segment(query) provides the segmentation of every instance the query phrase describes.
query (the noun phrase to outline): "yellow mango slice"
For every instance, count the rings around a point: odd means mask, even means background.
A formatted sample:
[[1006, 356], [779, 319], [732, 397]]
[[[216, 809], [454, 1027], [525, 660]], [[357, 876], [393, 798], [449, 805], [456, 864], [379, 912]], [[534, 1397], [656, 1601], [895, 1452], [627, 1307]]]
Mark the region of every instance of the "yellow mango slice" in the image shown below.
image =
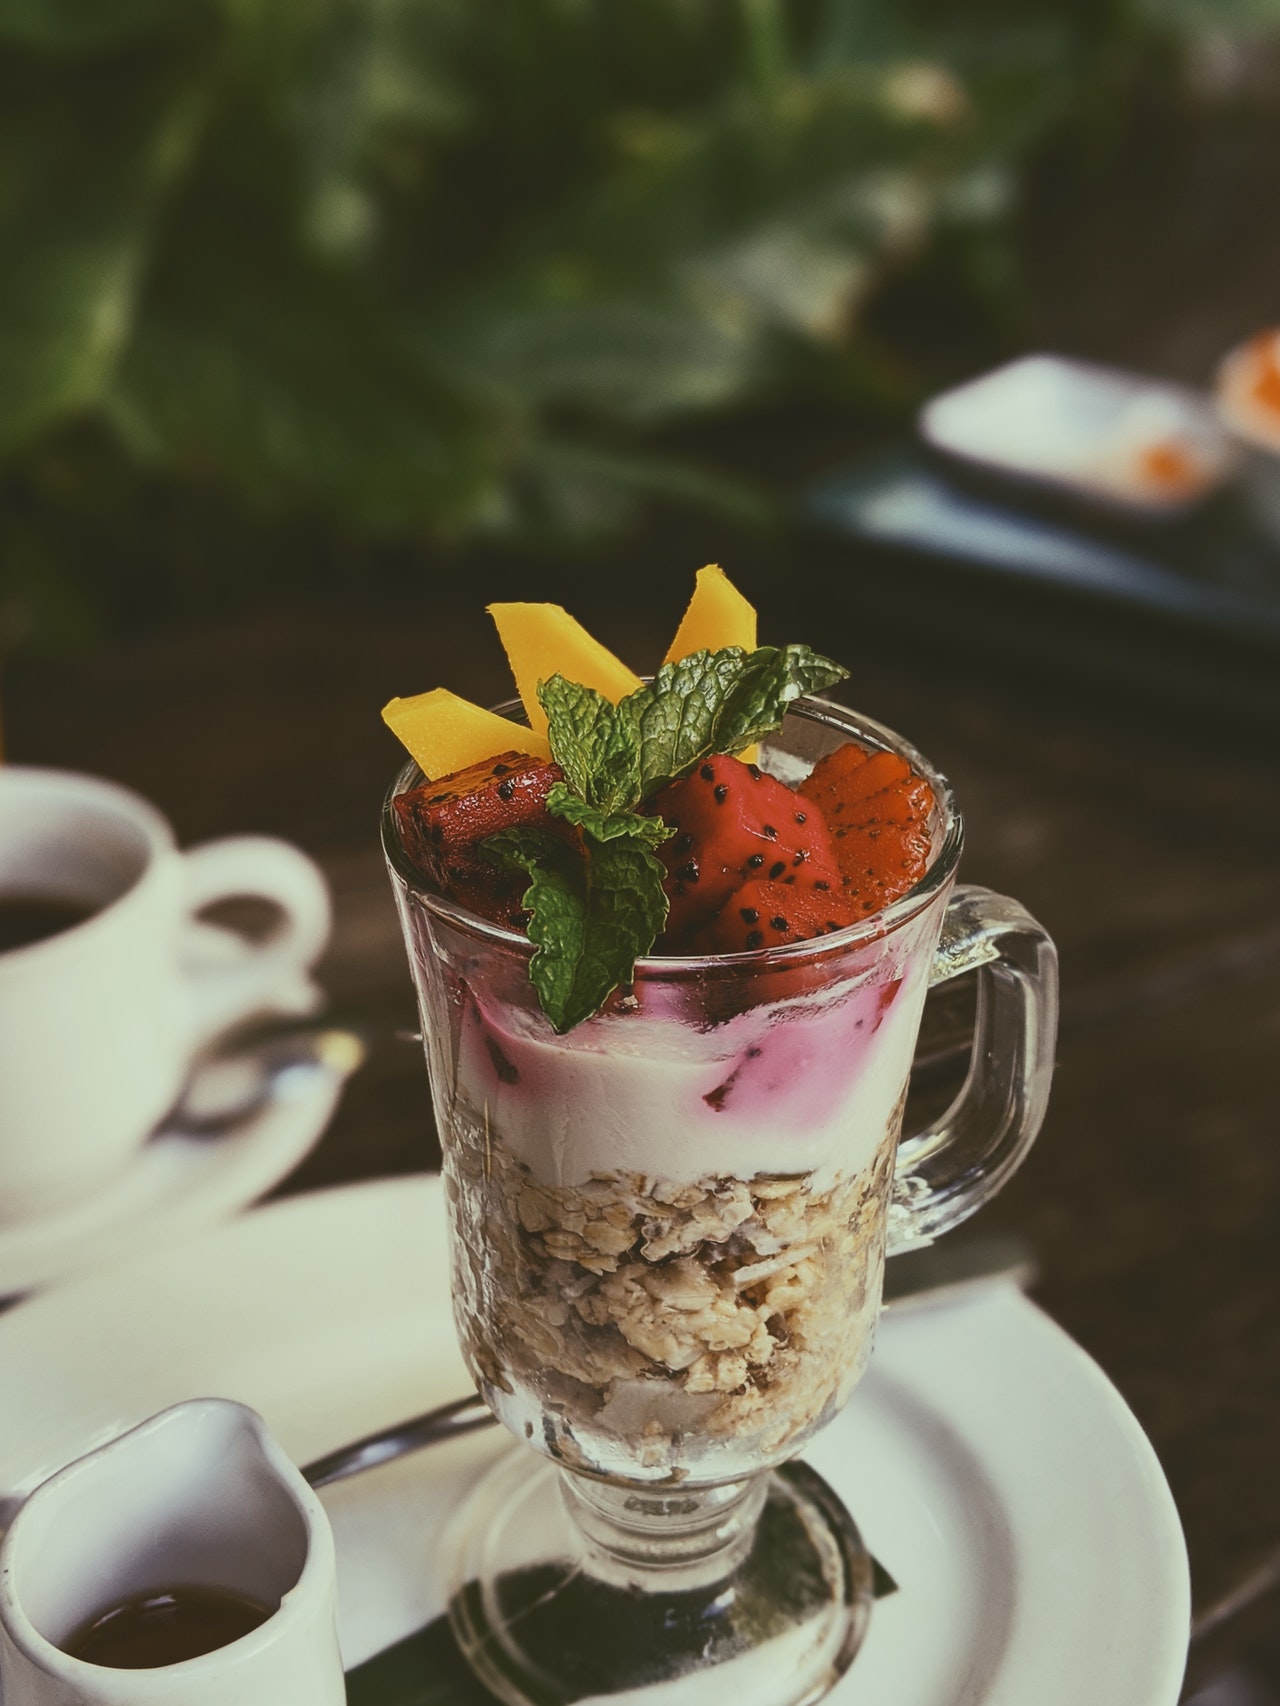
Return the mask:
[[614, 703], [642, 686], [642, 681], [559, 605], [544, 603], [499, 603], [488, 606], [507, 654], [518, 692], [533, 730], [545, 736], [548, 720], [537, 698], [537, 684], [556, 674], [595, 690]]
[[513, 750], [548, 759], [551, 753], [544, 734], [517, 724], [439, 687], [419, 695], [392, 699], [382, 710], [382, 717], [429, 779], [439, 779], [506, 751]]
[[[675, 662], [700, 650], [718, 650], [728, 646], [739, 646], [749, 652], [757, 647], [757, 613], [754, 606], [735, 588], [718, 565], [708, 565], [697, 571], [694, 593], [663, 662]], [[737, 755], [747, 764], [758, 760], [758, 747], [753, 745]]]
[[735, 645], [751, 652], [757, 645], [757, 612], [717, 565], [708, 565], [697, 572], [694, 592], [663, 663], [675, 662], [700, 650], [716, 650]]

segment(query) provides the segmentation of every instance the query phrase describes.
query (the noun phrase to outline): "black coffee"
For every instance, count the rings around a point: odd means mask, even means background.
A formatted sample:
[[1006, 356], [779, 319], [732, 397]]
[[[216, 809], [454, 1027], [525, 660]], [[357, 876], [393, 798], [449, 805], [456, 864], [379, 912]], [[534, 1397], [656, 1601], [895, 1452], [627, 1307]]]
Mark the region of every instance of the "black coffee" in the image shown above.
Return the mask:
[[272, 1614], [270, 1610], [239, 1596], [208, 1587], [182, 1587], [137, 1595], [89, 1620], [64, 1643], [63, 1651], [85, 1662], [111, 1668], [136, 1669], [156, 1668], [183, 1662], [227, 1646], [260, 1626]]
[[0, 953], [30, 945], [60, 933], [84, 921], [96, 910], [82, 902], [52, 895], [0, 892]]

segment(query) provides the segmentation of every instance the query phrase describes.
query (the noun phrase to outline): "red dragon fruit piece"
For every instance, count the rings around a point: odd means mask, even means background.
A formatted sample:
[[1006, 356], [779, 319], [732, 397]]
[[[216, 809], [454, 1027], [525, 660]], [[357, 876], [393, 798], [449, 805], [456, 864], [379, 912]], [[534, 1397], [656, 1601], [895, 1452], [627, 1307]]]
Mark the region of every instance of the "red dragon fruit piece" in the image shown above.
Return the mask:
[[745, 883], [732, 893], [718, 914], [695, 934], [690, 946], [695, 953], [720, 954], [751, 952], [815, 938], [845, 927], [857, 917], [841, 890], [825, 892], [777, 881], [757, 880]]
[[863, 917], [880, 910], [914, 886], [926, 872], [931, 851], [929, 820], [934, 804], [931, 787], [897, 754], [882, 752], [868, 754], [864, 748], [846, 745], [823, 758], [798, 791], [822, 810], [831, 829], [836, 857], [852, 902]]
[[841, 878], [830, 835], [820, 810], [757, 767], [730, 756], [716, 755], [653, 797], [653, 808], [676, 833], [657, 850], [668, 871], [664, 886], [671, 904], [664, 944], [678, 949], [720, 909], [731, 894], [745, 882], [760, 880], [827, 895], [840, 890]]
[[395, 798], [394, 804], [406, 853], [430, 883], [455, 902], [494, 921], [519, 929], [528, 921], [519, 900], [528, 884], [528, 877], [498, 869], [477, 852], [479, 843], [501, 830], [513, 826], [537, 827], [564, 835], [568, 827], [546, 810], [546, 795], [563, 774], [557, 765], [521, 752], [508, 751], [435, 781], [427, 781]]

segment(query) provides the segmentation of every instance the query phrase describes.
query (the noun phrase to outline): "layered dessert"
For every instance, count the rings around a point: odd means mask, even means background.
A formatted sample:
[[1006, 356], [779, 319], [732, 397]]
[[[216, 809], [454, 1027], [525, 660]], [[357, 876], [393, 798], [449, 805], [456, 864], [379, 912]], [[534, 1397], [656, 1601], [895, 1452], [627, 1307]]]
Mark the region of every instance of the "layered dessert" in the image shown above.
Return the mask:
[[[705, 571], [672, 651], [649, 687], [541, 606], [529, 625], [546, 657], [511, 656], [530, 728], [437, 693], [394, 703], [388, 717], [429, 776], [407, 775], [389, 804], [390, 859], [421, 1002], [450, 1203], [455, 1316], [469, 1368], [501, 1420], [560, 1461], [591, 1472], [660, 1481], [724, 1481], [790, 1455], [845, 1399], [864, 1367], [879, 1306], [886, 1224], [903, 1102], [936, 932], [936, 908], [892, 908], [926, 876], [938, 830], [933, 787], [901, 752], [878, 747], [851, 715], [798, 702], [806, 682], [843, 673], [755, 646], [754, 615], [717, 571]], [[735, 720], [733, 694], [754, 708]]]

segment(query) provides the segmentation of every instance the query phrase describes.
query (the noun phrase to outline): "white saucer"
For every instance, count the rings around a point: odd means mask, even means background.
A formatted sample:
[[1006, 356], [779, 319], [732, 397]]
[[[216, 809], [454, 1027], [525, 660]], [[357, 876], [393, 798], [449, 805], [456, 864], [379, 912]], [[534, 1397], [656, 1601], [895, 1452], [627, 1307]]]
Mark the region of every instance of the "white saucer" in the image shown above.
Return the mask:
[[[1012, 1286], [884, 1320], [871, 1370], [848, 1407], [807, 1454], [847, 1501], [872, 1549], [900, 1587], [876, 1605], [866, 1645], [830, 1700], [856, 1706], [1175, 1706], [1190, 1623], [1185, 1548], [1169, 1491], [1146, 1438], [1102, 1372], [1046, 1317]], [[222, 1393], [255, 1406], [299, 1463], [468, 1388], [449, 1318], [442, 1192], [437, 1178], [374, 1182], [274, 1204], [203, 1237], [25, 1302], [0, 1321], [0, 1490], [24, 1491], [70, 1457], [171, 1402]], [[339, 1548], [340, 1635], [349, 1668], [438, 1615], [443, 1605], [433, 1557], [441, 1522], [497, 1451], [517, 1448], [495, 1429], [417, 1454], [325, 1492]]]
[[[337, 1049], [317, 1052], [312, 1038], [300, 1034], [296, 1064], [290, 1065], [289, 1037], [276, 1037], [271, 1046], [273, 1072], [265, 1102], [214, 1135], [192, 1135], [179, 1129], [161, 1128], [141, 1147], [126, 1171], [96, 1195], [54, 1215], [0, 1229], [0, 1298], [24, 1292], [80, 1271], [130, 1257], [155, 1244], [205, 1230], [256, 1200], [283, 1178], [310, 1152], [329, 1122], [356, 1057]], [[218, 1079], [241, 1066], [252, 1075], [258, 1050], [250, 1046], [198, 1068], [186, 1090], [187, 1098], [199, 1099], [205, 1081]]]

